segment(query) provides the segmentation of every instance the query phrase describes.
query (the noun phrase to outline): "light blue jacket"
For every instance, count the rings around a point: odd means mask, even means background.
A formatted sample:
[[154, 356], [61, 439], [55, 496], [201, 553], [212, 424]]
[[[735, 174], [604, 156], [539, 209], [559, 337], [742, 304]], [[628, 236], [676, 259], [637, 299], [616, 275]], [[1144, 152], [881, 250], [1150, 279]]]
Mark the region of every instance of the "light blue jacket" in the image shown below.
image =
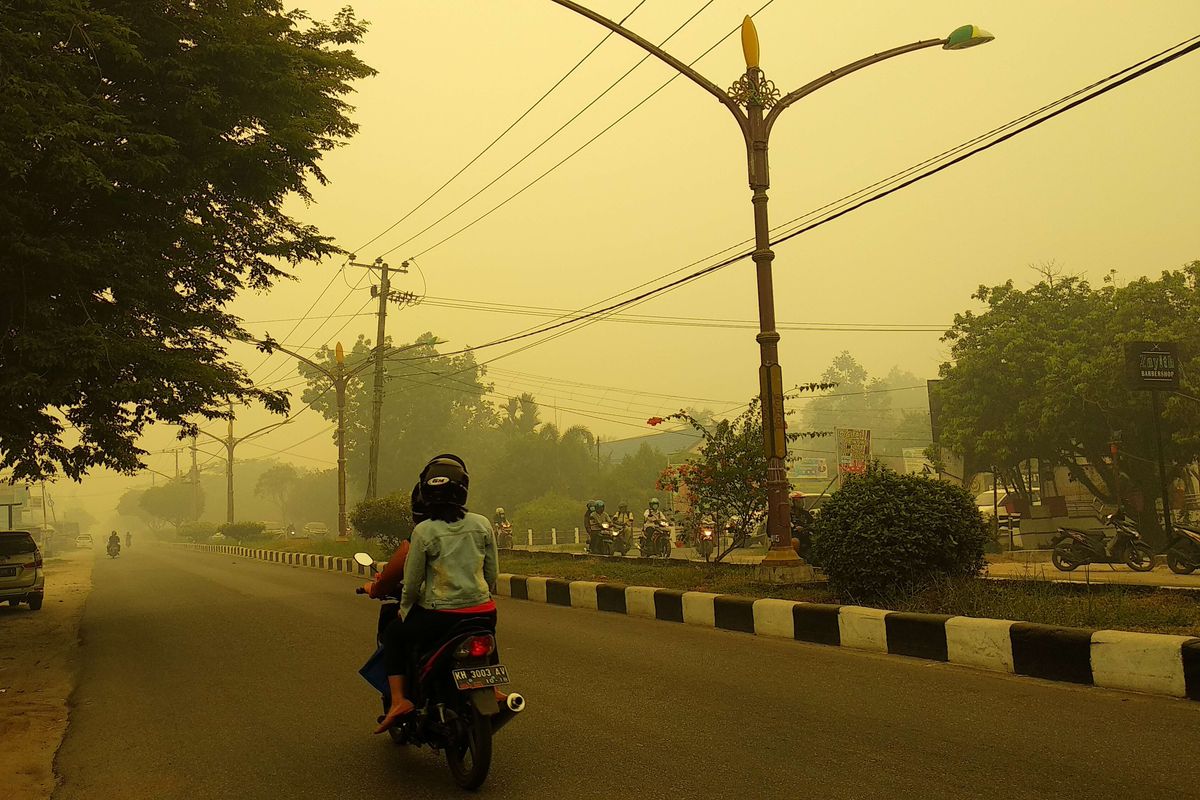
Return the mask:
[[496, 540], [490, 523], [485, 516], [468, 512], [463, 519], [452, 523], [432, 519], [421, 522], [414, 529], [404, 571], [404, 585], [401, 600], [402, 612], [406, 615], [415, 604], [433, 610], [450, 610], [475, 606], [487, 602], [496, 584], [498, 575], [498, 557]]

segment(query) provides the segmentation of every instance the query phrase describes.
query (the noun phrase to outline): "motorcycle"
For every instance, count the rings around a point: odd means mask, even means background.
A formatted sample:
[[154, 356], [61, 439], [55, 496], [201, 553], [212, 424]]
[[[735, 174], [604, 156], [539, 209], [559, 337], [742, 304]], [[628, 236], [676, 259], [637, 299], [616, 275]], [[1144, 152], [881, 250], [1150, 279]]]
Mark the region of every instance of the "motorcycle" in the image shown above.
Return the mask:
[[1102, 532], [1094, 532], [1062, 527], [1058, 529], [1058, 534], [1051, 543], [1053, 550], [1050, 560], [1059, 571], [1069, 572], [1085, 564], [1126, 564], [1132, 569], [1139, 572], [1149, 572], [1153, 566], [1153, 557], [1151, 549], [1142, 539], [1140, 532], [1130, 523], [1116, 513], [1105, 518], [1105, 522], [1115, 528], [1115, 534], [1110, 541]]
[[1200, 565], [1200, 530], [1176, 523], [1172, 525], [1175, 535], [1166, 553], [1167, 566], [1176, 574], [1185, 575], [1193, 573]]
[[109, 557], [114, 559], [120, 555], [121, 546], [119, 542], [108, 542], [107, 549], [107, 554]]
[[660, 519], [646, 524], [643, 530], [643, 535], [639, 543], [639, 549], [641, 557], [649, 557], [660, 556], [664, 558], [669, 558], [670, 554], [671, 525], [666, 519]]
[[605, 556], [613, 556], [617, 546], [617, 532], [610, 523], [602, 523], [598, 529], [588, 538], [595, 542], [595, 554]]
[[698, 532], [696, 545], [699, 556], [706, 561], [710, 559], [715, 547], [715, 526], [710, 524], [703, 524]]
[[622, 556], [626, 556], [632, 547], [632, 538], [628, 524], [619, 520], [614, 523], [613, 529], [614, 533], [613, 547], [616, 554]]
[[[518, 693], [508, 694], [501, 707], [496, 687], [509, 683], [508, 669], [495, 660], [496, 636], [477, 620], [466, 617], [444, 638], [418, 660], [408, 682], [410, 696], [415, 708], [389, 729], [389, 735], [396, 745], [429, 745], [434, 751], [444, 750], [448, 766], [457, 786], [466, 789], [477, 789], [485, 781], [491, 765], [494, 734], [525, 709], [525, 699]], [[390, 703], [390, 692], [382, 657], [382, 646], [377, 638], [377, 651], [358, 672], [381, 694], [385, 715]], [[356, 553], [355, 562], [376, 572], [374, 560], [368, 553]], [[399, 603], [390, 603], [385, 609], [389, 619], [394, 619]], [[355, 593], [366, 594], [360, 585]]]
[[500, 549], [511, 549], [513, 546], [513, 541], [512, 523], [507, 521], [500, 524], [497, 533], [497, 544]]

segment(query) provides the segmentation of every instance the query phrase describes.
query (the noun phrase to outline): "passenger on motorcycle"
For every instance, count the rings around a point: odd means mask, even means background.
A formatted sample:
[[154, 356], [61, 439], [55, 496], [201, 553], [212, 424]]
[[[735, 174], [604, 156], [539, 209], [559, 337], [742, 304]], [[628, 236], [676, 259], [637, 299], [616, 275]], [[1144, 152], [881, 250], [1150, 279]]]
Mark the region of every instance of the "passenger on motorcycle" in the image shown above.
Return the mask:
[[466, 511], [470, 477], [461, 458], [446, 454], [431, 459], [422, 472], [417, 492], [428, 518], [416, 525], [404, 563], [401, 609], [402, 619], [392, 622], [383, 633], [384, 654], [392, 702], [376, 733], [382, 733], [414, 708], [406, 695], [406, 675], [411, 654], [442, 637], [468, 617], [495, 631], [496, 607], [491, 595], [498, 577], [498, 555], [494, 533], [486, 517]]
[[612, 526], [612, 520], [605, 510], [605, 504], [603, 500], [596, 500], [591, 504], [592, 508], [587, 517], [586, 528], [589, 540], [588, 545], [589, 552], [598, 552], [598, 535], [605, 525]]

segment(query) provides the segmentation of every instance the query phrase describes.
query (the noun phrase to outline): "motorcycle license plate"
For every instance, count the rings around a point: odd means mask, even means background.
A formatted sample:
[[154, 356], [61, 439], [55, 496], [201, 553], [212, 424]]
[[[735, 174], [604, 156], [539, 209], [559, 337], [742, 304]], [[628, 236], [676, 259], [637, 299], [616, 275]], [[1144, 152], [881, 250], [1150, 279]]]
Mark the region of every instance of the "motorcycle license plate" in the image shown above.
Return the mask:
[[508, 684], [509, 680], [507, 669], [503, 664], [490, 666], [456, 669], [452, 671], [452, 676], [456, 683], [458, 689], [463, 690], [476, 689]]
[[16, 567], [0, 567], [0, 577], [14, 577], [16, 574]]

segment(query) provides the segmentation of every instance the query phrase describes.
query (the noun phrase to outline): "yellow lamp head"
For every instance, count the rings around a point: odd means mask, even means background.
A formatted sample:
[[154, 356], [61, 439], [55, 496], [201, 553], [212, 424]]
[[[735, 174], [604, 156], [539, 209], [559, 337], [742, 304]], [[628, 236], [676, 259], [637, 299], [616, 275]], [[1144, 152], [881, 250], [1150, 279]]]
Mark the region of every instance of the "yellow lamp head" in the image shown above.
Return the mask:
[[760, 61], [760, 49], [758, 35], [752, 18], [748, 14], [744, 19], [741, 32], [742, 44], [746, 65], [748, 69], [758, 68]]
[[335, 357], [337, 365], [344, 365], [345, 358], [344, 353], [343, 347], [341, 342], [337, 342], [335, 348]]

